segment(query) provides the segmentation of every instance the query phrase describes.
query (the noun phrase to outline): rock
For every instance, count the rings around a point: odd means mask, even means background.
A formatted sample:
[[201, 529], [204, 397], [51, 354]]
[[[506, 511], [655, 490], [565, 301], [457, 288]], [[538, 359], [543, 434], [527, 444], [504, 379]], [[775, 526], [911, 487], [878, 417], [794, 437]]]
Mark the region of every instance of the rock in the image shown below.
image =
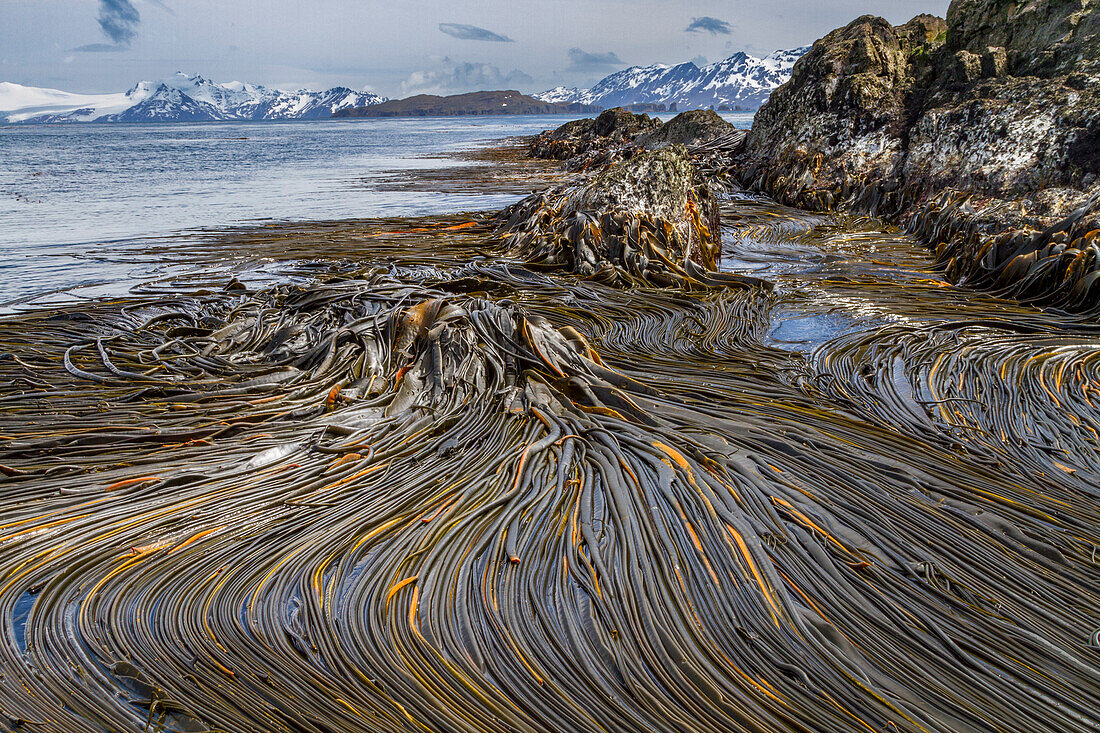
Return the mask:
[[984, 78], [995, 78], [1007, 75], [1007, 55], [1005, 47], [988, 47], [983, 53], [981, 57], [981, 73]]
[[[1003, 293], [1014, 288], [1034, 302], [1056, 302], [1072, 284], [1049, 273], [1071, 273], [1075, 283], [1100, 267], [1100, 258], [1077, 260], [1070, 271], [1061, 252], [1047, 251], [1049, 229], [1061, 227], [1079, 239], [1087, 234], [1068, 218], [1088, 221], [1100, 198], [1100, 45], [1100, 0], [1030, 0], [1018, 4], [999, 0], [953, 0], [946, 22], [923, 15], [898, 28], [868, 15], [824, 37], [795, 67], [792, 77], [758, 113], [746, 144], [731, 169], [743, 184], [767, 192], [784, 203], [814, 209], [846, 208], [891, 218], [927, 236], [943, 262], [960, 282], [995, 284]], [[989, 256], [991, 241], [1013, 241], [1013, 258], [1030, 251], [1061, 259], [1045, 263], [1042, 283], [1028, 279], [1031, 269], [1017, 265], [1011, 271], [1018, 282], [1010, 286], [998, 273], [1013, 260]]]
[[553, 130], [549, 130], [537, 135], [531, 143], [529, 152], [533, 157], [547, 159], [565, 160], [579, 154], [591, 144], [595, 138], [594, 131], [595, 120], [590, 118], [571, 121]]
[[951, 69], [951, 74], [954, 80], [964, 84], [968, 84], [977, 80], [982, 76], [982, 69], [983, 63], [981, 57], [966, 50], [960, 50], [955, 53], [953, 63]]
[[1100, 71], [1100, 0], [1032, 0], [1017, 2], [1007, 2], [1003, 0], [953, 0], [947, 13], [949, 52], [965, 50], [981, 55], [989, 46], [1005, 47], [1009, 73], [1018, 76], [1030, 75], [1044, 77], [1064, 75], [1076, 71]]
[[574, 172], [596, 170], [627, 160], [644, 150], [651, 150], [679, 144], [690, 148], [697, 167], [701, 168], [716, 182], [721, 176], [730, 151], [740, 146], [746, 133], [725, 120], [712, 110], [692, 110], [680, 114], [664, 124], [658, 119], [617, 108], [605, 112], [595, 119], [576, 120], [536, 136], [530, 146], [529, 153], [534, 157], [564, 160], [564, 169]]
[[980, 84], [971, 94], [940, 98], [935, 105], [925, 109], [909, 132], [907, 155], [901, 169], [903, 178], [931, 191], [951, 187], [972, 191], [989, 198], [1016, 198], [1053, 186], [1074, 186], [1081, 183], [1081, 176], [1096, 167], [1088, 145], [1100, 128], [1100, 94], [1081, 92], [1040, 78], [1005, 78]]
[[650, 117], [646, 114], [634, 114], [620, 107], [604, 111], [596, 118], [593, 129], [595, 135], [613, 142], [620, 142], [633, 139], [639, 134], [659, 127], [661, 123], [659, 119]]
[[870, 170], [885, 171], [894, 167], [902, 148], [901, 134], [909, 120], [910, 94], [923, 65], [942, 41], [945, 22], [930, 16], [921, 16], [897, 29], [881, 18], [864, 16], [815, 43], [811, 51], [796, 64], [790, 82], [776, 90], [756, 116], [746, 147], [750, 158], [778, 162], [790, 158], [819, 159], [818, 176], [838, 186], [844, 178]]
[[546, 159], [569, 160], [586, 154], [605, 153], [626, 143], [632, 142], [640, 135], [654, 130], [661, 125], [660, 120], [644, 114], [637, 115], [620, 108], [603, 111], [597, 118], [577, 120], [567, 123], [554, 130], [541, 133], [531, 143], [530, 152], [533, 157]]
[[658, 150], [640, 153], [629, 160], [606, 168], [598, 174], [530, 196], [500, 213], [501, 235], [509, 241], [513, 253], [536, 265], [559, 268], [621, 286], [636, 281], [659, 285], [732, 285], [765, 284], [757, 279], [716, 274], [721, 249], [718, 204], [682, 145], [672, 145]]
[[682, 113], [650, 132], [639, 137], [639, 144], [650, 150], [670, 145], [681, 144], [689, 147], [698, 145], [735, 131], [735, 127], [712, 110], [693, 110]]

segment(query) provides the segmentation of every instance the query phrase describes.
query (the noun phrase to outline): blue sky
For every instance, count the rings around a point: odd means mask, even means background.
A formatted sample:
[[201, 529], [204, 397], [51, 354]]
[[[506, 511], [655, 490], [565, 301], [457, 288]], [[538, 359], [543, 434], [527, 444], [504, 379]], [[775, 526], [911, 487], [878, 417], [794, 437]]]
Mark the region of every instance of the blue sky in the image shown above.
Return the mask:
[[560, 85], [587, 86], [608, 73], [629, 65], [722, 59], [741, 49], [757, 55], [806, 44], [862, 14], [873, 13], [898, 24], [923, 11], [944, 15], [948, 0], [641, 0], [633, 3], [620, 0], [388, 0], [39, 0], [0, 0], [0, 80], [81, 92], [122, 91], [138, 80], [164, 77], [181, 69], [221, 81], [240, 80], [289, 88], [346, 85], [397, 97], [420, 92], [453, 93], [479, 88], [517, 88], [528, 93]]

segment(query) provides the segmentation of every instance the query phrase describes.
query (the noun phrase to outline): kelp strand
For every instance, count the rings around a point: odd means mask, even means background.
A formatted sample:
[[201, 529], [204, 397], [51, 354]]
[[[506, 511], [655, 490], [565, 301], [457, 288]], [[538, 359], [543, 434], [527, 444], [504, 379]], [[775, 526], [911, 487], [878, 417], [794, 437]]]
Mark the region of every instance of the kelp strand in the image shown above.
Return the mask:
[[[777, 289], [624, 287], [528, 268], [495, 252], [485, 227], [428, 232], [390, 222], [374, 237], [337, 227], [331, 260], [287, 258], [277, 285], [195, 275], [152, 284], [127, 297], [8, 316], [0, 333], [0, 481], [0, 726], [13, 730], [562, 731], [1087, 731], [1099, 728], [1100, 533], [1096, 491], [1100, 343], [1090, 325], [950, 289], [908, 254], [916, 246], [869, 221], [810, 217], [765, 201], [729, 200], [723, 209], [725, 261], [755, 261]], [[803, 357], [768, 340], [777, 320], [799, 309], [804, 314], [841, 312], [855, 324]], [[280, 238], [259, 232], [251, 247], [282, 246]]]

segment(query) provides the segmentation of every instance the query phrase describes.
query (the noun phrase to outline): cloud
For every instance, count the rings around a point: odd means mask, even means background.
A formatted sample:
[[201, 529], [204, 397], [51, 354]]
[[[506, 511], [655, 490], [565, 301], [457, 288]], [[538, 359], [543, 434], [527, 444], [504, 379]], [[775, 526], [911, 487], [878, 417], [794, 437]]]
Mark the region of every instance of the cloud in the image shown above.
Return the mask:
[[[141, 22], [140, 13], [131, 0], [100, 0], [97, 21], [103, 33], [112, 43], [96, 43], [83, 45], [71, 50], [78, 52], [115, 52], [127, 49], [135, 38]], [[151, 3], [174, 15], [173, 11], [161, 0], [146, 0]]]
[[492, 90], [511, 89], [532, 84], [534, 80], [529, 75], [517, 69], [505, 74], [497, 67], [486, 63], [454, 62], [448, 58], [444, 58], [442, 69], [413, 72], [401, 85], [401, 91], [404, 96], [429, 93], [457, 93], [478, 90]]
[[704, 56], [700, 54], [695, 57], [690, 61], [700, 68], [705, 66], [709, 63], [708, 59]]
[[568, 69], [572, 71], [599, 71], [615, 66], [622, 66], [623, 62], [614, 52], [598, 53], [590, 53], [574, 47], [568, 51], [570, 63]]
[[452, 23], [440, 23], [438, 27], [440, 31], [446, 34], [459, 39], [466, 40], [497, 42], [515, 42], [511, 38], [496, 33], [486, 29], [471, 25]]
[[705, 16], [693, 18], [691, 23], [685, 28], [685, 32], [692, 32], [697, 33], [708, 32], [714, 35], [729, 35], [732, 31], [732, 27], [730, 23], [712, 17]]
[[125, 50], [126, 46], [102, 43], [82, 45], [71, 50], [75, 52], [88, 52], [92, 53], [101, 52], [117, 52]]
[[116, 46], [128, 47], [137, 33], [137, 28], [140, 24], [140, 13], [130, 0], [100, 0], [98, 20], [101, 30]]

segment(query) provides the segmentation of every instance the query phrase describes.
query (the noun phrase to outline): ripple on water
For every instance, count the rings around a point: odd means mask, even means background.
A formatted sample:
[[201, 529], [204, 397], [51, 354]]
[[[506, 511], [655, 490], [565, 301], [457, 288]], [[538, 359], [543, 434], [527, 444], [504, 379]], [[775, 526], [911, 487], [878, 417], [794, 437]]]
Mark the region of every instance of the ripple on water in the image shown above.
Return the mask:
[[780, 312], [773, 321], [774, 325], [767, 333], [766, 342], [779, 348], [808, 352], [826, 342], [866, 326], [858, 320], [838, 313], [827, 313], [804, 315], [784, 315]]

